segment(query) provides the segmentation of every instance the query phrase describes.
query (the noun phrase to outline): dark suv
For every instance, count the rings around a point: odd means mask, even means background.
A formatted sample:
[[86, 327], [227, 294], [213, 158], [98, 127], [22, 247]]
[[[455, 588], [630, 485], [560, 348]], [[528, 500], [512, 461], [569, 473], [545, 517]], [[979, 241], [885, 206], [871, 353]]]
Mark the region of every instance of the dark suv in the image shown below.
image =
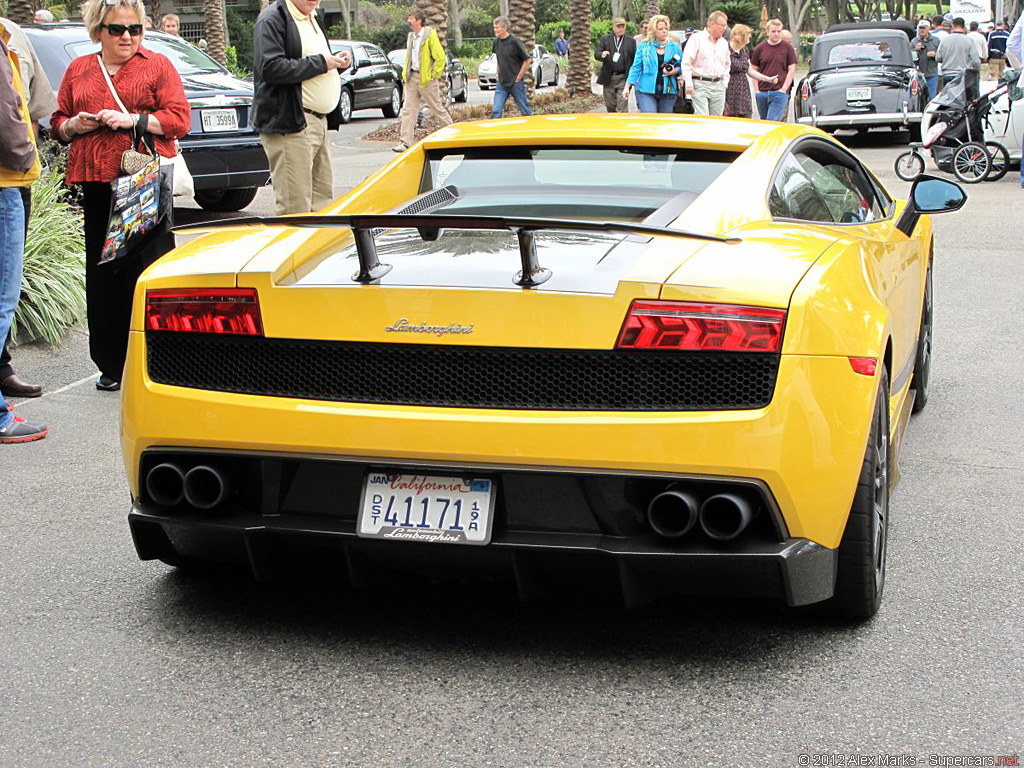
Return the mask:
[[[146, 32], [143, 43], [147, 49], [167, 56], [178, 71], [192, 110], [190, 132], [180, 140], [181, 151], [194, 181], [196, 202], [205, 209], [213, 211], [238, 211], [251, 203], [259, 187], [265, 185], [270, 177], [269, 164], [258, 135], [253, 131], [250, 121], [250, 111], [253, 95], [253, 85], [236, 77], [201, 50], [180, 38], [151, 30]], [[49, 81], [56, 92], [68, 66], [74, 58], [98, 51], [99, 45], [91, 41], [85, 27], [80, 24], [48, 24], [24, 26]], [[42, 121], [44, 129], [49, 120]]]

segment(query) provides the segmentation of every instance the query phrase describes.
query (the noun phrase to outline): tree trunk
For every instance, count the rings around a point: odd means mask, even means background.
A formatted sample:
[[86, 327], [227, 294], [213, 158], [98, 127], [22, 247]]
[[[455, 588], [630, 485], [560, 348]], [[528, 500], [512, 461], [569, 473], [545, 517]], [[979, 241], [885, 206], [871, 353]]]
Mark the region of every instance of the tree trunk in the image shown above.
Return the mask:
[[15, 23], [21, 25], [32, 24], [34, 20], [34, 6], [32, 0], [10, 0], [8, 6], [7, 17]]
[[226, 66], [226, 43], [225, 24], [223, 0], [205, 0], [205, 38], [207, 42], [207, 53], [219, 63]]
[[[535, 43], [536, 18], [535, 13], [535, 0], [511, 0], [509, 10], [510, 14], [511, 32], [523, 43], [527, 52], [532, 54]], [[533, 98], [535, 86], [532, 63], [525, 76], [528, 98]]]
[[161, 21], [162, 17], [161, 8], [161, 0], [151, 0], [147, 3], [147, 7], [154, 29], [162, 30], [162, 26]]
[[340, 0], [340, 4], [344, 21], [345, 33], [345, 38], [351, 41], [351, 31], [352, 9], [350, 0]]
[[459, 0], [448, 0], [449, 26], [449, 31], [451, 39], [451, 47], [456, 49], [461, 48], [463, 43], [461, 25], [461, 13], [459, 5]]
[[[442, 46], [447, 52], [448, 0], [416, 0], [416, 7], [422, 11], [425, 17], [425, 25], [429, 26], [436, 31]], [[439, 83], [442, 104], [447, 104], [448, 95], [447, 78], [442, 76]]]
[[570, 0], [570, 14], [571, 28], [569, 44], [569, 71], [567, 77], [567, 86], [570, 93], [584, 95], [591, 94], [591, 18], [592, 10], [590, 0]]
[[509, 7], [509, 0], [499, 0], [499, 15], [509, 17], [510, 12]]
[[627, 0], [611, 0], [611, 15], [613, 18], [620, 17], [625, 17], [627, 14]]

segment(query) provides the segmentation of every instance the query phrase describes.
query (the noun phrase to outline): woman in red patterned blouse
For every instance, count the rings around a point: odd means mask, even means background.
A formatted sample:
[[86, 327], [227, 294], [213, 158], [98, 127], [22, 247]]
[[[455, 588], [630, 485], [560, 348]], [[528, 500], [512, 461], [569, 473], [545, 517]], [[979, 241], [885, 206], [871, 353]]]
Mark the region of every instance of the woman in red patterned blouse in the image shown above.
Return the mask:
[[[190, 110], [179, 75], [166, 57], [142, 47], [144, 8], [142, 0], [88, 0], [81, 11], [92, 40], [101, 44], [100, 54], [87, 54], [72, 61], [64, 75], [58, 92], [58, 108], [52, 117], [50, 130], [57, 139], [71, 145], [66, 176], [67, 183], [82, 185], [86, 253], [87, 313], [90, 336], [90, 353], [100, 372], [96, 388], [111, 391], [119, 389], [126, 355], [132, 299], [137, 278], [157, 254], [173, 245], [173, 238], [166, 228], [157, 228], [141, 242], [138, 251], [110, 264], [98, 265], [105, 241], [111, 201], [111, 183], [120, 173], [121, 154], [132, 146], [132, 131], [138, 124], [154, 136], [158, 154], [172, 158], [176, 153], [175, 140], [189, 132]], [[100, 66], [104, 67], [128, 112], [122, 112], [110, 90]]]

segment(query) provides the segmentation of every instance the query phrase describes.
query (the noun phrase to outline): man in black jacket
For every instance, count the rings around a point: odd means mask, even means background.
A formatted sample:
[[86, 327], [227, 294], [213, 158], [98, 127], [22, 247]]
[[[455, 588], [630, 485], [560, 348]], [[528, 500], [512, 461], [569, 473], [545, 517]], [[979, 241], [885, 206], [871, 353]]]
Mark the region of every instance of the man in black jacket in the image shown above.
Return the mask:
[[332, 54], [317, 9], [320, 0], [277, 0], [260, 13], [254, 28], [254, 75], [253, 126], [260, 136], [269, 161], [278, 214], [305, 213], [321, 209], [334, 199], [332, 170], [327, 131], [340, 125], [341, 81], [337, 70], [343, 70], [351, 64], [349, 53]]
[[609, 113], [620, 112], [628, 112], [628, 102], [622, 95], [627, 75], [636, 55], [636, 39], [625, 35], [626, 23], [625, 19], [620, 17], [613, 20], [613, 31], [600, 40], [594, 55], [596, 60], [602, 62], [602, 67], [596, 82], [603, 86], [606, 109]]

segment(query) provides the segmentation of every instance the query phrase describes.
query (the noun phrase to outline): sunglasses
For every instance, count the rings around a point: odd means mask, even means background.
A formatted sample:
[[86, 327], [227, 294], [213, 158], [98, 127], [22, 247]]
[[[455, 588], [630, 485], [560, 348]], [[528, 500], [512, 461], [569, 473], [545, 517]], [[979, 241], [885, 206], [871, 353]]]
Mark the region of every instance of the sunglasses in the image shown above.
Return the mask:
[[125, 25], [121, 24], [102, 24], [101, 27], [106, 29], [111, 36], [122, 37], [127, 30], [131, 37], [140, 37], [143, 33], [143, 24], [137, 24]]

